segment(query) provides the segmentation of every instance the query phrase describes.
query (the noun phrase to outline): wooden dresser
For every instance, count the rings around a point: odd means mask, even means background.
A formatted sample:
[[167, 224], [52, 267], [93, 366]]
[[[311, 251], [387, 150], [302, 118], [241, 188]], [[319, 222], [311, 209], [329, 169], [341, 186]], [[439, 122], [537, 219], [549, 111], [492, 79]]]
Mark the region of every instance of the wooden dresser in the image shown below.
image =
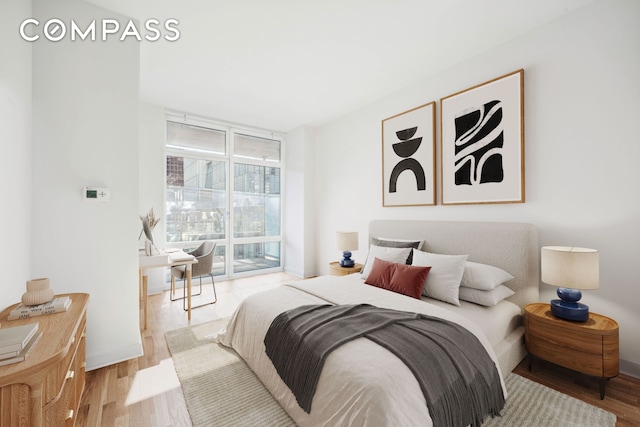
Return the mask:
[[[548, 361], [572, 370], [600, 378], [600, 398], [604, 399], [606, 380], [619, 374], [619, 327], [616, 321], [608, 317], [596, 313], [590, 312], [588, 320], [584, 322], [575, 322], [561, 319], [556, 317], [551, 313], [549, 304], [541, 303], [533, 303], [525, 306], [525, 340], [527, 349], [531, 355]], [[530, 370], [533, 358], [530, 358]]]
[[42, 336], [29, 353], [25, 361], [11, 364], [0, 367], [0, 426], [73, 426], [75, 421], [85, 382], [85, 350], [86, 312], [89, 294], [73, 293], [55, 296], [69, 296], [73, 301], [66, 312], [40, 316], [17, 320], [7, 320], [10, 311], [15, 305], [7, 308], [0, 315], [0, 322], [2, 328], [38, 322]]

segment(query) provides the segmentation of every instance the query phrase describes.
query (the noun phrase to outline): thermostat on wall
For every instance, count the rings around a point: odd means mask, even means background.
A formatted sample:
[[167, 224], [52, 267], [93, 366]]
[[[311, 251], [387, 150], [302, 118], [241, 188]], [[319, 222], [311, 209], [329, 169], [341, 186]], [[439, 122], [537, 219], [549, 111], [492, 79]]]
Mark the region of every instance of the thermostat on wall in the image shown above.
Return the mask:
[[83, 197], [85, 200], [96, 201], [108, 202], [110, 198], [110, 191], [108, 188], [88, 187], [83, 187]]

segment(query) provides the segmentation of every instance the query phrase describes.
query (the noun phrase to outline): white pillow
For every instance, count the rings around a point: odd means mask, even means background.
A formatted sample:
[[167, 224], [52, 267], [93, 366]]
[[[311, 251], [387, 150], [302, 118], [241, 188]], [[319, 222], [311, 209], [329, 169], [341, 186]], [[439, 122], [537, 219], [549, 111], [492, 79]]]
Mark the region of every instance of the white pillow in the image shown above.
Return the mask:
[[471, 288], [482, 290], [491, 290], [504, 283], [514, 278], [511, 274], [499, 268], [490, 265], [467, 261], [465, 265], [464, 272], [462, 279], [461, 286]]
[[493, 306], [504, 299], [509, 297], [515, 294], [515, 292], [509, 288], [503, 285], [499, 285], [491, 290], [482, 290], [465, 287], [461, 287], [459, 290], [459, 299], [485, 306]]
[[426, 279], [423, 294], [426, 296], [459, 306], [459, 289], [464, 271], [465, 261], [469, 255], [449, 255], [437, 254], [413, 250], [413, 261], [412, 265], [423, 266], [430, 266], [431, 269]]
[[363, 279], [366, 279], [372, 268], [375, 257], [385, 261], [396, 263], [406, 264], [407, 258], [413, 248], [398, 248], [369, 245], [369, 252], [364, 266], [361, 272]]

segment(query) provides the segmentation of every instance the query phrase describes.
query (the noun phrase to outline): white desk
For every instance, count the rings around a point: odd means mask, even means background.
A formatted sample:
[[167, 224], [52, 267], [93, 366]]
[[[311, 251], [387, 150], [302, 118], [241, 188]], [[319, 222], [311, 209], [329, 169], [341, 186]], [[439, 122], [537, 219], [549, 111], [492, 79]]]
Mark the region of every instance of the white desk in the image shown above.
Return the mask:
[[139, 255], [139, 277], [140, 295], [143, 301], [144, 321], [143, 329], [147, 330], [147, 314], [148, 292], [148, 277], [147, 270], [154, 268], [169, 267], [180, 265], [186, 265], [187, 295], [187, 304], [188, 320], [191, 321], [191, 291], [192, 265], [198, 262], [196, 258], [182, 251], [174, 251], [176, 252], [164, 253], [149, 256], [145, 255]]

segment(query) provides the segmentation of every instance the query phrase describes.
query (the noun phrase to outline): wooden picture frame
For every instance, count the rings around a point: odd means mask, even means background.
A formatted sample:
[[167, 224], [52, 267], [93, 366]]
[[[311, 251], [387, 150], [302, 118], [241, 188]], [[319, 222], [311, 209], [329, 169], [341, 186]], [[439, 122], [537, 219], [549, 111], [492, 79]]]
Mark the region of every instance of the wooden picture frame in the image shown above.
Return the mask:
[[440, 142], [441, 196], [443, 205], [496, 203], [525, 203], [524, 166], [524, 70], [521, 69], [441, 99], [441, 135]]
[[435, 167], [436, 163], [435, 140], [435, 101], [431, 102], [382, 120], [382, 177], [383, 207], [402, 206], [420, 206], [436, 204], [436, 178]]

